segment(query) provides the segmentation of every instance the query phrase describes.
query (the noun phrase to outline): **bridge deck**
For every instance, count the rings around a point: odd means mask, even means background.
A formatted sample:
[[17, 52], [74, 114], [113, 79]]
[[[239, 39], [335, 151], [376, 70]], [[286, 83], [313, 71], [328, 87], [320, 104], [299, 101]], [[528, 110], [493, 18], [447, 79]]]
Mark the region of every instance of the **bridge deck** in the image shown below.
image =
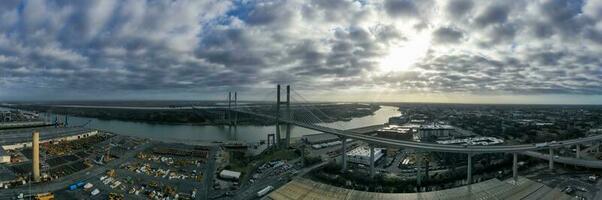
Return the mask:
[[556, 148], [564, 146], [585, 143], [602, 140], [602, 134], [584, 138], [580, 138], [562, 141], [553, 144], [538, 146], [534, 144], [508, 145], [478, 146], [473, 146], [451, 145], [441, 144], [425, 143], [390, 139], [361, 134], [348, 130], [342, 130], [296, 121], [263, 114], [240, 110], [235, 110], [232, 111], [243, 113], [281, 122], [282, 123], [287, 123], [306, 128], [343, 137], [360, 140], [379, 145], [412, 148], [433, 151], [444, 152], [467, 153], [499, 153], [522, 152], [548, 149], [551, 148]]

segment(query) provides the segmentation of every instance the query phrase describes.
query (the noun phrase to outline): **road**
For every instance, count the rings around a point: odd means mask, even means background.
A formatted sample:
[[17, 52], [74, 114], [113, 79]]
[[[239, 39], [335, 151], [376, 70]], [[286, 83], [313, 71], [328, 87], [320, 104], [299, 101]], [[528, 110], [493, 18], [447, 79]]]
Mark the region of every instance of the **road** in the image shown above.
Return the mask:
[[212, 187], [216, 169], [216, 158], [217, 148], [216, 146], [212, 146], [207, 160], [206, 167], [204, 173], [205, 173], [203, 179], [203, 187], [200, 188], [199, 192], [198, 197], [204, 197], [201, 199], [208, 199], [209, 195], [210, 188]]
[[10, 199], [16, 197], [19, 193], [30, 194], [34, 194], [46, 192], [51, 192], [67, 188], [71, 184], [78, 181], [85, 181], [93, 178], [97, 178], [104, 173], [109, 169], [115, 168], [122, 164], [130, 158], [135, 156], [138, 153], [151, 146], [153, 144], [147, 141], [147, 143], [140, 145], [135, 149], [126, 153], [118, 159], [101, 166], [96, 166], [79, 171], [67, 176], [62, 177], [49, 183], [26, 185], [20, 187], [2, 190], [0, 194], [0, 199]]

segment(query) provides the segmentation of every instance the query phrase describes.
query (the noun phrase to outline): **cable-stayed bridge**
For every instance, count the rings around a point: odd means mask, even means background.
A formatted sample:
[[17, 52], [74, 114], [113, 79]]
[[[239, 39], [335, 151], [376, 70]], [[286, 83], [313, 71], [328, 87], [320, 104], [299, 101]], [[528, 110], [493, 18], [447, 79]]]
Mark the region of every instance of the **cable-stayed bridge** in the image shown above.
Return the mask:
[[[281, 88], [278, 84], [276, 92], [275, 112], [269, 113], [259, 111], [257, 106], [237, 106], [237, 97], [236, 93], [233, 105], [230, 93], [228, 108], [228, 116], [236, 123], [238, 113], [244, 114], [276, 122], [276, 134], [275, 139], [277, 145], [288, 146], [290, 139], [290, 126], [297, 126], [317, 131], [336, 135], [341, 138], [343, 152], [347, 152], [347, 147], [346, 143], [347, 139], [352, 139], [364, 141], [370, 145], [370, 152], [371, 156], [370, 171], [371, 176], [374, 176], [375, 171], [374, 166], [374, 148], [380, 146], [409, 148], [417, 150], [421, 152], [440, 152], [459, 153], [466, 154], [468, 159], [467, 174], [467, 179], [468, 183], [472, 183], [472, 156], [477, 154], [494, 153], [508, 153], [513, 155], [513, 177], [515, 181], [518, 180], [517, 154], [521, 154], [537, 158], [549, 160], [549, 169], [554, 169], [554, 162], [586, 167], [593, 168], [602, 168], [602, 161], [598, 160], [585, 160], [579, 158], [580, 148], [581, 144], [591, 144], [596, 146], [597, 151], [599, 151], [602, 135], [598, 135], [555, 142], [544, 144], [495, 145], [489, 146], [449, 145], [390, 139], [362, 134], [349, 130], [324, 126], [324, 122], [321, 118], [331, 118], [314, 106], [301, 95], [290, 89], [290, 86], [286, 86], [286, 91], [285, 102], [281, 97]], [[554, 155], [554, 149], [574, 145], [577, 147], [577, 158], [573, 158], [559, 157]], [[293, 115], [291, 107], [298, 109], [302, 109], [303, 115]], [[346, 153], [342, 153], [342, 164], [343, 170], [346, 170]], [[281, 140], [281, 127], [283, 124], [286, 128], [284, 141]], [[547, 154], [536, 152], [540, 150], [548, 150]], [[420, 183], [420, 171], [421, 167], [418, 167], [418, 180]], [[290, 100], [297, 100], [295, 104]], [[297, 95], [296, 99], [293, 95]]]

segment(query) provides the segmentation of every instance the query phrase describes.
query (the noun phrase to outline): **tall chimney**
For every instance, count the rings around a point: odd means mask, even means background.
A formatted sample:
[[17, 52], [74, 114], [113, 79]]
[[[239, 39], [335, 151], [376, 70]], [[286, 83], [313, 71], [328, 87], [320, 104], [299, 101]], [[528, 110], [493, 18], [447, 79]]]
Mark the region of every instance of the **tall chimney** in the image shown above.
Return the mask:
[[32, 153], [33, 163], [32, 161], [33, 169], [33, 178], [35, 182], [40, 182], [40, 170], [39, 151], [39, 131], [34, 131], [32, 137], [32, 149], [33, 149]]

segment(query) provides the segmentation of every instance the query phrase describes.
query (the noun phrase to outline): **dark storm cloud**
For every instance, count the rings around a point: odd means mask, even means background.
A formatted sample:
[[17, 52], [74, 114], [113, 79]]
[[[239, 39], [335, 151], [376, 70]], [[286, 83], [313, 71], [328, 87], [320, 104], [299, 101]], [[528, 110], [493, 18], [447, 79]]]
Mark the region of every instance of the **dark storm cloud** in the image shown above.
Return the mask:
[[463, 33], [455, 28], [451, 27], [439, 27], [438, 29], [434, 31], [434, 39], [436, 42], [445, 44], [448, 43], [458, 43], [463, 37]]
[[[23, 91], [30, 89], [53, 91], [72, 91], [84, 94], [88, 91], [183, 91], [205, 88], [216, 91], [228, 87], [265, 87], [274, 83], [288, 83], [319, 90], [323, 88], [373, 88], [386, 87], [407, 91], [460, 92], [483, 94], [501, 91], [514, 94], [549, 93], [578, 94], [599, 94], [602, 87], [602, 62], [599, 57], [602, 50], [602, 4], [598, 1], [546, 0], [538, 1], [475, 1], [465, 0], [431, 1], [396, 0], [374, 1], [340, 0], [325, 1], [277, 0], [237, 1], [112, 1], [10, 1], [0, 1], [0, 90]], [[428, 37], [426, 50], [405, 70], [388, 73], [383, 72], [381, 63], [385, 58], [404, 61], [421, 46], [413, 41]], [[396, 55], [390, 53], [408, 45], [413, 48]]]
[[474, 7], [472, 0], [452, 0], [450, 1], [449, 1], [446, 7], [446, 11], [447, 11], [449, 15], [453, 16], [455, 18], [459, 18], [469, 14], [468, 12]]
[[419, 11], [414, 1], [406, 0], [385, 0], [384, 6], [387, 13], [392, 16], [399, 17], [397, 16], [410, 17], [416, 17], [419, 15]]
[[475, 23], [480, 27], [484, 27], [488, 25], [495, 24], [501, 24], [506, 22], [508, 18], [508, 16], [510, 9], [507, 5], [499, 4], [500, 5], [495, 4], [489, 6], [481, 12], [477, 14], [476, 18], [475, 19]]

